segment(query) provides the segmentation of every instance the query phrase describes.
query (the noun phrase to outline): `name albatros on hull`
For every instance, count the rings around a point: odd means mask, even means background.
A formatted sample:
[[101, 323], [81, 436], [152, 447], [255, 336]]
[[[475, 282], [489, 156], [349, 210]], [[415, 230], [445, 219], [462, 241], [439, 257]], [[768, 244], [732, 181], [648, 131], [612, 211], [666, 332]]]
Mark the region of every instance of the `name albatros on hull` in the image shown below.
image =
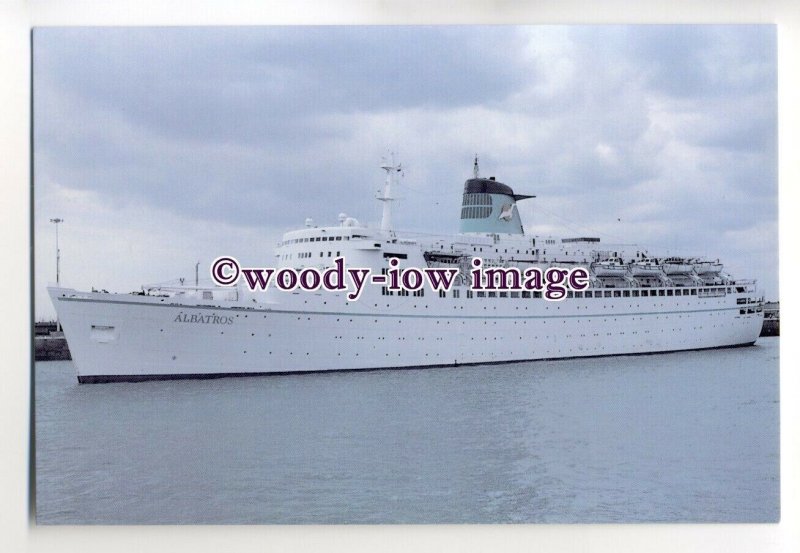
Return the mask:
[[465, 181], [458, 235], [438, 236], [395, 231], [392, 226], [392, 190], [401, 168], [393, 162], [382, 165], [387, 180], [377, 199], [383, 202], [383, 216], [380, 228], [367, 227], [342, 213], [336, 226], [318, 227], [308, 220], [305, 228], [285, 233], [274, 252], [275, 263], [284, 267], [325, 269], [342, 256], [352, 266], [368, 268], [375, 274], [387, 273], [392, 259], [402, 267], [461, 268], [465, 275], [472, 259], [479, 256], [486, 267], [530, 269], [554, 267], [585, 268], [591, 277], [589, 289], [568, 292], [564, 301], [550, 302], [537, 291], [472, 290], [464, 278], [447, 291], [396, 291], [380, 286], [366, 286], [358, 301], [348, 300], [346, 292], [284, 292], [271, 288], [257, 294], [241, 287], [153, 287], [144, 292], [128, 294], [88, 292], [58, 287], [47, 288], [66, 336], [80, 383], [258, 375], [323, 371], [470, 365], [581, 357], [640, 354], [752, 345], [762, 329], [763, 298], [757, 295], [755, 281], [733, 279], [718, 261], [689, 258], [659, 258], [634, 245], [603, 245], [596, 237], [560, 238], [525, 235], [516, 203], [534, 196], [516, 194], [507, 184], [479, 176], [476, 157], [473, 177]]

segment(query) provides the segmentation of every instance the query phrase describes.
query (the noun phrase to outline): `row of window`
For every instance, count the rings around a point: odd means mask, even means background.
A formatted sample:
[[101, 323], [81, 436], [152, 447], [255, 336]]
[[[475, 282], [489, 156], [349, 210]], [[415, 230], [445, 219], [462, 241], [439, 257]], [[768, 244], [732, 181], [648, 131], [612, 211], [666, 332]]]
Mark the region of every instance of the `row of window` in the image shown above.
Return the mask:
[[[410, 291], [403, 289], [397, 291], [397, 296], [408, 296], [410, 295], [414, 297], [424, 297], [425, 293], [425, 289], [423, 288], [418, 289], [420, 290]], [[386, 286], [381, 287], [381, 292], [383, 296], [393, 296], [395, 292], [392, 290], [388, 290]], [[456, 293], [454, 297], [459, 297]], [[440, 297], [445, 297], [440, 294]]]
[[[297, 259], [306, 259], [312, 257], [312, 252], [301, 252], [297, 254]], [[294, 254], [290, 253], [288, 254], [284, 254], [279, 256], [283, 261], [292, 259]], [[327, 250], [327, 257], [333, 257], [333, 252]], [[319, 253], [319, 257], [326, 257], [325, 254], [326, 252], [320, 251]], [[336, 251], [336, 257], [340, 257], [340, 251]]]
[[[724, 295], [727, 290], [723, 288], [696, 288], [662, 289], [606, 290], [568, 291], [567, 298], [589, 298], [634, 297], [693, 296], [706, 296], [710, 295], [719, 296]], [[542, 298], [542, 292], [534, 291], [509, 292], [501, 291], [474, 291], [469, 288], [466, 292], [466, 298], [480, 297], [499, 298]], [[461, 292], [457, 289], [452, 289], [452, 297], [459, 298]], [[440, 290], [439, 297], [447, 297], [444, 292]], [[718, 292], [714, 294], [703, 293], [712, 291]], [[730, 286], [726, 292], [731, 293]]]
[[760, 307], [756, 307], [758, 308], [743, 308], [739, 310], [740, 315], [759, 313], [763, 311], [764, 310]]
[[[696, 288], [663, 289], [605, 290], [567, 291], [567, 298], [587, 298], [634, 297], [704, 296], [702, 292], [713, 290], [719, 291], [718, 295], [724, 295], [726, 288], [709, 289], [705, 288], [700, 289]], [[536, 291], [521, 291], [517, 292], [495, 291], [474, 291], [469, 288], [466, 292], [466, 299], [475, 297], [482, 298], [542, 298], [542, 292]], [[451, 292], [453, 298], [460, 298], [460, 289], [454, 288]], [[394, 292], [382, 286], [382, 295], [394, 295]], [[412, 293], [413, 296], [424, 296], [424, 288]], [[409, 296], [409, 291], [402, 290], [398, 292], [398, 296]], [[448, 295], [442, 290], [438, 291], [439, 298], [444, 298]], [[731, 288], [727, 288], [727, 292], [731, 294]]]
[[281, 246], [298, 243], [312, 242], [327, 241], [335, 241], [348, 240], [351, 238], [348, 236], [320, 236], [316, 237], [312, 237], [292, 239], [280, 242], [279, 242], [278, 246]]

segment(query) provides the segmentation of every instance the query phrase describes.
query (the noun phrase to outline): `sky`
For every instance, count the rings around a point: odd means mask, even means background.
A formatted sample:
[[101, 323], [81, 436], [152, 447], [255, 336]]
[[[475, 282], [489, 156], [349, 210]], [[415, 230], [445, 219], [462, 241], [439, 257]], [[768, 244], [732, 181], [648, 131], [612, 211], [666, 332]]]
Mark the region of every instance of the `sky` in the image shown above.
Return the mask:
[[652, 253], [720, 258], [736, 278], [756, 278], [768, 299], [778, 299], [777, 65], [776, 27], [771, 25], [554, 26], [35, 28], [33, 38], [35, 317], [39, 320], [55, 316], [44, 286], [55, 281], [56, 235], [51, 218], [60, 217], [61, 283], [69, 287], [125, 292], [181, 277], [192, 280], [198, 260], [202, 279], [215, 256], [232, 254], [248, 265], [271, 266], [273, 248], [283, 232], [302, 226], [308, 216], [318, 224], [336, 224], [340, 212], [377, 225], [382, 207], [373, 197], [382, 183], [381, 159], [392, 150], [405, 168], [393, 217], [397, 230], [456, 233], [464, 180], [471, 176], [473, 155], [479, 154], [482, 175], [493, 175], [519, 193], [538, 197], [518, 204], [527, 233], [560, 236], [599, 236], [603, 241], [643, 245]]

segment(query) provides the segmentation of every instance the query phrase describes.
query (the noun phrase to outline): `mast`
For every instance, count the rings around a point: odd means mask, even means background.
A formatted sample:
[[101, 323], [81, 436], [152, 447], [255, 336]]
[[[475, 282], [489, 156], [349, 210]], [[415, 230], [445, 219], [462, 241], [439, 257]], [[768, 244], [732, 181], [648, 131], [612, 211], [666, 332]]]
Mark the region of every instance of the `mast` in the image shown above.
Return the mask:
[[473, 173], [473, 177], [478, 179], [479, 173], [478, 158], [478, 154], [476, 152], [474, 160]]
[[396, 199], [392, 195], [391, 187], [395, 180], [397, 175], [403, 170], [401, 164], [395, 164], [394, 153], [391, 153], [391, 162], [385, 162], [381, 167], [386, 173], [386, 178], [382, 193], [376, 196], [378, 200], [383, 202], [383, 210], [381, 224], [381, 230], [391, 232], [392, 230], [392, 202]]

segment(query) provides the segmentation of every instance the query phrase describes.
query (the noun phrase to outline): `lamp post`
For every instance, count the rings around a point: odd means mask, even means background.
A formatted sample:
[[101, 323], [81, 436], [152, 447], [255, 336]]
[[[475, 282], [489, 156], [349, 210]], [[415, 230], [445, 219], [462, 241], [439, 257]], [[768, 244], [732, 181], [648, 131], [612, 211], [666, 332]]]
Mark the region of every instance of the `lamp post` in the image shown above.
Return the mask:
[[[60, 251], [58, 233], [58, 228], [59, 224], [63, 222], [63, 218], [53, 218], [49, 221], [55, 224], [56, 228], [56, 280], [57, 284], [60, 284]], [[61, 330], [59, 322], [57, 318], [56, 323], [56, 331], [58, 332]]]
[[56, 280], [57, 284], [60, 284], [60, 253], [58, 233], [58, 225], [65, 221], [60, 218], [52, 218], [50, 222], [56, 224], [56, 270], [57, 274], [56, 275], [57, 279]]

